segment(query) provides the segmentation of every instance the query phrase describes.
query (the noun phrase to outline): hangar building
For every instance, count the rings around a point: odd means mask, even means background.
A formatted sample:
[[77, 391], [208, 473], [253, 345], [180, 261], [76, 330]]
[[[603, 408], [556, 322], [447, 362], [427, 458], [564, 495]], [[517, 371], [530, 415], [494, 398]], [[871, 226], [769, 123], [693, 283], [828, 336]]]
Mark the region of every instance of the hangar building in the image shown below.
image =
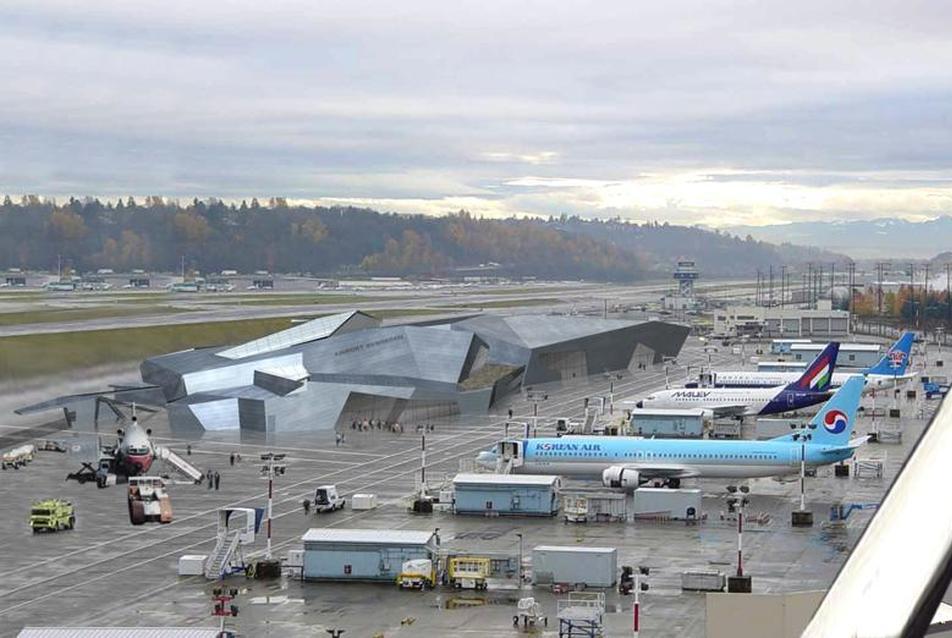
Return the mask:
[[492, 316], [483, 315], [404, 325], [382, 326], [377, 319], [358, 310], [322, 317], [240, 345], [190, 350], [149, 358], [140, 365], [143, 382], [159, 387], [173, 429], [296, 431], [331, 428], [365, 418], [411, 421], [458, 413], [486, 413], [497, 399], [526, 385], [573, 379], [660, 361], [664, 356], [677, 356], [687, 336], [689, 327], [657, 321], [641, 322], [541, 315]]

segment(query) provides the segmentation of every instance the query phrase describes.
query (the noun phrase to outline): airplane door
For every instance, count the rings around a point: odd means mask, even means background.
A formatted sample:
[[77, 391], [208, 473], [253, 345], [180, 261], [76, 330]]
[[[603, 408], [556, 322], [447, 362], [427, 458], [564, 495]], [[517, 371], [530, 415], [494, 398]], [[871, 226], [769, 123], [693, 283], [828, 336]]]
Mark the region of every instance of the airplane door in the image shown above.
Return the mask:
[[789, 407], [794, 408], [796, 405], [796, 397], [795, 393], [791, 392], [790, 391], [787, 395], [788, 408]]
[[516, 459], [520, 458], [520, 442], [516, 441], [502, 441], [500, 444], [500, 456], [505, 461]]

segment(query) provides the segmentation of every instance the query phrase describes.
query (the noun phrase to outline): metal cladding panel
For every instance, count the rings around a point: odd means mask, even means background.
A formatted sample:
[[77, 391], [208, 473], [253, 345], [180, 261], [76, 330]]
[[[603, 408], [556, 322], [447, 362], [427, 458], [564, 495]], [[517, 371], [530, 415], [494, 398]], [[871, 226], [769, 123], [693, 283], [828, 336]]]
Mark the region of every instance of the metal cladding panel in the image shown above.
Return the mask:
[[183, 380], [188, 394], [218, 390], [240, 386], [254, 385], [256, 370], [265, 368], [299, 367], [302, 363], [302, 355], [297, 352], [273, 357], [192, 372], [183, 375]]
[[305, 367], [313, 374], [357, 374], [379, 377], [388, 376], [455, 383], [459, 380], [473, 337], [471, 333], [456, 333], [436, 328], [424, 328], [408, 326], [398, 326], [374, 330], [354, 332], [321, 342], [310, 344], [303, 349]]
[[189, 405], [188, 408], [204, 429], [209, 431], [238, 429], [240, 425], [238, 403], [238, 399], [232, 398], [204, 402]]
[[293, 346], [327, 338], [343, 330], [348, 323], [355, 321], [356, 325], [362, 327], [376, 326], [379, 322], [359, 311], [351, 311], [318, 318], [240, 345], [219, 352], [218, 356], [230, 359], [240, 359], [291, 348]]

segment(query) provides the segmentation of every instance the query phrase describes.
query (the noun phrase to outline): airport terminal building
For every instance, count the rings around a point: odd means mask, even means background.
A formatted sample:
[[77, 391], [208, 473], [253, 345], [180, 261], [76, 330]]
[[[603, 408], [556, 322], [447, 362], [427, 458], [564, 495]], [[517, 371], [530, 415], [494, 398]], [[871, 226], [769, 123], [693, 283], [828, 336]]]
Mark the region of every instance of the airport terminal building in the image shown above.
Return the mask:
[[387, 422], [415, 422], [455, 413], [485, 413], [500, 398], [525, 386], [572, 379], [659, 362], [665, 356], [677, 356], [689, 332], [689, 327], [660, 321], [638, 322], [544, 315], [478, 316], [383, 327], [377, 319], [357, 310], [316, 319], [238, 346], [189, 350], [150, 358], [141, 364], [142, 380], [159, 388], [173, 429], [236, 430], [271, 432], [328, 429], [365, 419], [381, 419]]

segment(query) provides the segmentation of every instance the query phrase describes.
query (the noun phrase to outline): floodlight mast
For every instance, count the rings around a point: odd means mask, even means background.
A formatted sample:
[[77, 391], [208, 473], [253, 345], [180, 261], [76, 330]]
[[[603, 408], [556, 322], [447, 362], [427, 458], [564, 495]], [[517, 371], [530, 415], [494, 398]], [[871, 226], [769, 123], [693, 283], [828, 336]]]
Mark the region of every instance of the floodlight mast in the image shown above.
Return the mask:
[[266, 560], [272, 560], [272, 520], [273, 498], [273, 483], [275, 476], [284, 474], [286, 470], [286, 465], [280, 462], [287, 456], [283, 453], [274, 453], [269, 451], [260, 455], [260, 458], [266, 463], [261, 468], [262, 477], [268, 479], [268, 500], [266, 516], [267, 516], [267, 531]]

